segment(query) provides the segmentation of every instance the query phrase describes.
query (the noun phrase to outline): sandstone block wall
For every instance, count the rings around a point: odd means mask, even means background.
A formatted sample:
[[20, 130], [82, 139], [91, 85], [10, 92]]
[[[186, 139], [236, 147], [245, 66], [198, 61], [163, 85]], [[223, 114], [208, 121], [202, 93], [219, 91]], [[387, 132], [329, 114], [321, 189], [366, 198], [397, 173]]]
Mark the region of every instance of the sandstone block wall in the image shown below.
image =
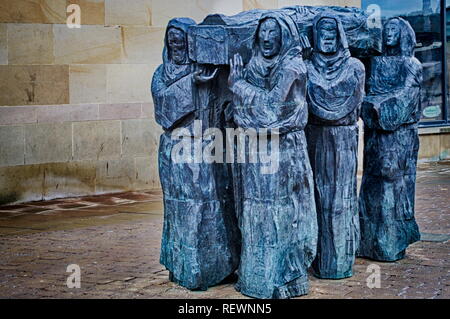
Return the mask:
[[[219, 12], [229, 15], [255, 8], [267, 9], [299, 4], [306, 5], [321, 5], [360, 6], [360, 0], [82, 0], [0, 0], [0, 203], [18, 202], [88, 194], [159, 188], [157, 165], [157, 148], [161, 131], [154, 121], [150, 84], [152, 74], [161, 61], [165, 26], [171, 17], [188, 16], [199, 22], [208, 14]], [[71, 29], [66, 26], [67, 8], [71, 4], [78, 4], [81, 9], [81, 29]], [[443, 140], [438, 147], [450, 149], [450, 141]]]

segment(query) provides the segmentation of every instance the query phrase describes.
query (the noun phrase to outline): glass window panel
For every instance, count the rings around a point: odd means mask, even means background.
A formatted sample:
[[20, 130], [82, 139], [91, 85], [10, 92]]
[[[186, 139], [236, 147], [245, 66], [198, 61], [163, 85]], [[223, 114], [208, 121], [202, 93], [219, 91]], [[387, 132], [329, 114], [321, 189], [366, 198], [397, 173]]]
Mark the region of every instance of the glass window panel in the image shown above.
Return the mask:
[[423, 63], [424, 75], [422, 105], [423, 110], [422, 115], [422, 121], [426, 122], [440, 120], [444, 120], [443, 103], [442, 62], [443, 50], [441, 28], [441, 9], [440, 0], [362, 0], [362, 8], [366, 10], [369, 5], [374, 4], [378, 5], [381, 10], [382, 22], [385, 23], [387, 19], [395, 16], [399, 16], [409, 21], [416, 33], [417, 41], [417, 45], [415, 55]]
[[446, 1], [446, 34], [447, 40], [446, 38], [447, 54], [446, 58], [447, 62], [447, 71], [446, 73], [448, 86], [447, 89], [447, 116], [448, 116], [447, 120], [450, 120], [450, 83], [448, 73], [448, 68], [450, 65], [450, 1], [448, 1], [450, 0]]

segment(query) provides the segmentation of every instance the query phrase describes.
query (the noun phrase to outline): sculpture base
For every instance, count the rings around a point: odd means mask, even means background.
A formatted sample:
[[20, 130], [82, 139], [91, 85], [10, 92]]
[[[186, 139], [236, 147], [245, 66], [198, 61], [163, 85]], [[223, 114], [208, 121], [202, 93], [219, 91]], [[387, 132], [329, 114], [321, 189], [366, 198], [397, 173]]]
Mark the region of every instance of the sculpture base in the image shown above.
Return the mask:
[[342, 273], [320, 273], [313, 271], [313, 275], [317, 278], [321, 279], [338, 280], [352, 277], [353, 275], [353, 271], [349, 271]]
[[307, 274], [294, 280], [288, 283], [283, 286], [275, 288], [271, 297], [266, 297], [240, 287], [239, 283], [236, 284], [235, 287], [236, 290], [244, 295], [254, 298], [269, 299], [288, 299], [305, 295], [309, 294], [309, 287], [310, 287]]
[[394, 256], [380, 256], [375, 254], [365, 253], [358, 253], [358, 255], [356, 255], [360, 258], [363, 258], [375, 261], [384, 262], [395, 262], [404, 259], [406, 256], [406, 250], [403, 250], [396, 255]]
[[[169, 272], [169, 281], [172, 282], [181, 286], [185, 286], [185, 284], [181, 281], [175, 278], [173, 274], [173, 272]], [[200, 287], [193, 288], [185, 287], [188, 289], [192, 291], [206, 291], [208, 290], [208, 286], [198, 286]]]

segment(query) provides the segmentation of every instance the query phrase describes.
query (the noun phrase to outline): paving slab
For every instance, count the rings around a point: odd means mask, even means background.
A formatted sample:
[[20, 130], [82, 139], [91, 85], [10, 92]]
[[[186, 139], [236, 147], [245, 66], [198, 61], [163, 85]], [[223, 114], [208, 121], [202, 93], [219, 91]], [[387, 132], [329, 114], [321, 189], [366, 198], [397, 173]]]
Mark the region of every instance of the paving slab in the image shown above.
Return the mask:
[[[102, 298], [175, 298], [204, 299], [219, 298], [248, 299], [234, 290], [234, 282], [227, 282], [211, 288], [207, 291], [190, 291], [169, 282], [168, 271], [158, 263], [163, 216], [162, 194], [158, 189], [143, 192], [133, 192], [28, 203], [0, 207], [0, 298], [81, 298], [85, 299]], [[450, 298], [450, 163], [421, 165], [418, 171], [416, 205], [416, 216], [422, 235], [422, 241], [409, 246], [405, 259], [390, 264], [357, 258], [354, 268], [355, 276], [341, 280], [321, 280], [310, 276], [311, 292], [300, 299], [367, 299]], [[81, 273], [81, 288], [68, 288], [66, 282], [69, 275], [67, 267], [74, 264], [79, 265]], [[379, 265], [380, 275], [380, 288], [369, 288], [367, 283], [371, 274], [369, 266]]]

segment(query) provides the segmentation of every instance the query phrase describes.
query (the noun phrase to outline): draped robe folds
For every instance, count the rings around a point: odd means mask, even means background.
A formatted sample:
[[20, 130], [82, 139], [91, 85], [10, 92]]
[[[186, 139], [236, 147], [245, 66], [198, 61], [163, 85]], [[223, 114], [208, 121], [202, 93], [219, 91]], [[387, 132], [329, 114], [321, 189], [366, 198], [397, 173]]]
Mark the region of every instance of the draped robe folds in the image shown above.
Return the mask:
[[[159, 170], [164, 199], [164, 218], [160, 262], [169, 270], [171, 280], [189, 289], [205, 289], [222, 281], [236, 270], [239, 262], [239, 234], [233, 204], [233, 197], [229, 173], [225, 164], [215, 163], [195, 163], [193, 149], [194, 141], [202, 137], [194, 136], [192, 127], [195, 119], [207, 120], [212, 117], [207, 115], [216, 112], [214, 103], [208, 98], [210, 91], [206, 85], [195, 85], [191, 68], [175, 77], [163, 74], [172, 68], [162, 65], [155, 72], [152, 83], [152, 91], [155, 108], [155, 120], [165, 129], [160, 139], [159, 154]], [[186, 128], [189, 133], [183, 137], [193, 148], [183, 157], [191, 163], [176, 163], [172, 157], [172, 150], [180, 142], [179, 137], [172, 137], [174, 129]], [[203, 139], [202, 150], [211, 142]], [[214, 123], [202, 123], [207, 126]]]
[[[347, 63], [342, 65], [343, 71], [342, 76], [331, 84], [332, 88], [321, 88], [319, 92], [309, 94], [308, 101], [327, 103], [338, 101], [335, 105], [342, 114], [327, 114], [310, 110], [310, 121], [306, 130], [310, 160], [314, 174], [316, 203], [318, 216], [319, 234], [317, 256], [313, 264], [313, 270], [318, 277], [335, 279], [348, 277], [352, 276], [352, 269], [359, 240], [359, 231], [357, 189], [358, 120], [364, 87], [364, 68], [360, 62], [355, 59], [349, 59]], [[310, 91], [316, 90], [322, 80], [314, 70], [314, 66], [309, 61], [308, 66], [310, 81]]]
[[401, 19], [397, 18], [400, 22], [401, 27], [401, 55], [375, 57], [372, 62], [371, 76], [368, 83], [369, 93], [363, 104], [362, 115], [365, 124], [364, 131], [365, 146], [364, 151], [364, 173], [361, 187], [359, 205], [360, 212], [361, 240], [358, 255], [376, 260], [385, 261], [395, 261], [403, 258], [408, 245], [421, 239], [417, 223], [414, 218], [414, 211], [416, 168], [419, 145], [418, 130], [418, 123], [421, 111], [420, 100], [422, 76], [422, 67], [419, 61], [411, 55], [415, 42], [409, 44], [405, 38], [409, 29], [409, 35], [414, 33]]
[[319, 235], [318, 239], [317, 256], [313, 263], [313, 270], [315, 275], [320, 278], [339, 279], [352, 276], [352, 270], [359, 241], [359, 227], [357, 190], [358, 118], [364, 95], [365, 71], [363, 64], [358, 60], [350, 57], [344, 31], [341, 22], [332, 16], [322, 15], [316, 19], [314, 26], [317, 44], [317, 23], [323, 18], [334, 19], [338, 26], [338, 52], [333, 56], [325, 56], [316, 50], [311, 61], [307, 62], [308, 74], [308, 100], [310, 116], [306, 131], [310, 160], [314, 175], [316, 204], [317, 210]]
[[[307, 270], [315, 256], [317, 240], [317, 220], [314, 199], [312, 173], [309, 161], [305, 135], [303, 130], [307, 122], [308, 112], [306, 102], [306, 70], [299, 48], [292, 48], [289, 52], [286, 48], [281, 58], [269, 68], [269, 72], [265, 78], [258, 71], [264, 58], [255, 54], [247, 67], [243, 80], [239, 80], [231, 89], [234, 94], [234, 121], [237, 126], [244, 129], [279, 129], [279, 149], [275, 147], [273, 136], [267, 140], [269, 152], [278, 152], [278, 169], [272, 174], [263, 174], [261, 168], [267, 165], [260, 162], [254, 163], [235, 164], [234, 176], [236, 187], [235, 198], [237, 202], [239, 222], [242, 235], [241, 260], [238, 273], [239, 278], [235, 289], [246, 295], [259, 298], [287, 298], [307, 294], [309, 290]], [[283, 41], [286, 41], [286, 23], [277, 15], [270, 15], [279, 21], [283, 33]], [[257, 149], [256, 154], [258, 159], [266, 150]], [[302, 68], [300, 72], [292, 70], [294, 65]], [[246, 151], [247, 159], [251, 152], [256, 152], [250, 148]]]

